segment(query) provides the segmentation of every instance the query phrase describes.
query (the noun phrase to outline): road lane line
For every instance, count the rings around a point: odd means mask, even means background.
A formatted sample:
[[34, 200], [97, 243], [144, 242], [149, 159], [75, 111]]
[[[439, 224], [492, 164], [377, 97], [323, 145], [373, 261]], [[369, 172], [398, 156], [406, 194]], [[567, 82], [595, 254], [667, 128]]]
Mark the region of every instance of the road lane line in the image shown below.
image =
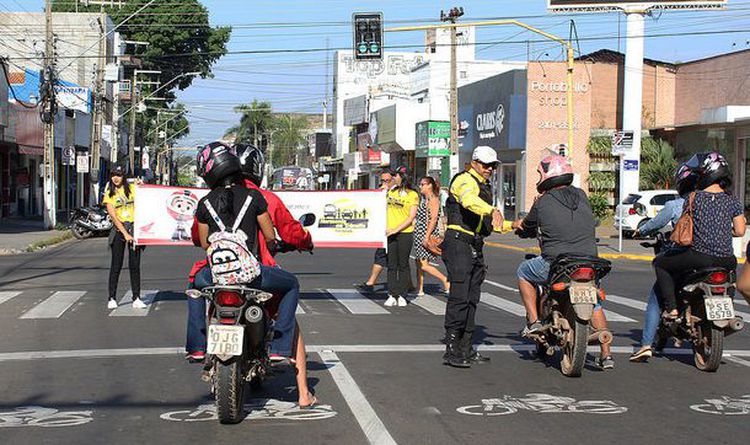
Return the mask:
[[330, 373], [334, 381], [360, 426], [368, 441], [372, 444], [383, 445], [396, 444], [396, 442], [390, 434], [366, 398], [353, 378], [339, 358], [336, 353], [330, 350], [319, 351], [319, 354], [327, 366]]
[[348, 289], [326, 289], [327, 292], [348, 310], [353, 314], [358, 315], [372, 315], [389, 314], [389, 312], [378, 304], [366, 297], [356, 290]]
[[[118, 349], [63, 350], [49, 351], [29, 351], [0, 353], [0, 362], [41, 360], [45, 359], [84, 358], [101, 358], [143, 356], [169, 356], [182, 357], [185, 353], [183, 345], [179, 347], [136, 348]], [[305, 345], [308, 352], [318, 353], [324, 351], [332, 351], [347, 353], [404, 353], [427, 352], [442, 352], [446, 349], [443, 345], [431, 344], [414, 344], [390, 345]], [[493, 352], [530, 352], [535, 350], [535, 345], [527, 343], [514, 344], [476, 345], [480, 351]], [[750, 358], [750, 350], [724, 350], [724, 357], [743, 358]], [[663, 355], [693, 355], [693, 351], [689, 349], [680, 349], [668, 348], [663, 351]], [[612, 352], [616, 354], [631, 354], [638, 348], [631, 346], [612, 346]], [[589, 346], [588, 352], [594, 354], [599, 352], [599, 346]]]
[[496, 287], [506, 290], [517, 293], [519, 293], [518, 289], [498, 283], [493, 281], [487, 280], [485, 278], [485, 283], [489, 284]]
[[610, 301], [617, 304], [637, 309], [642, 311], [646, 311], [647, 303], [637, 300], [629, 298], [616, 295], [612, 295], [608, 294], [605, 301]]
[[54, 293], [48, 298], [19, 317], [22, 319], [53, 319], [58, 318], [78, 301], [87, 292], [83, 291], [59, 291]]
[[750, 306], [743, 298], [739, 297], [735, 299], [734, 300], [735, 304], [739, 304], [745, 306]]
[[118, 307], [110, 312], [109, 316], [114, 317], [142, 317], [148, 315], [152, 308], [157, 294], [158, 294], [159, 290], [149, 290], [141, 291], [141, 300], [148, 306], [143, 309], [137, 309], [132, 307], [132, 301], [133, 295], [132, 290], [126, 293], [118, 303]]
[[4, 292], [0, 292], [0, 304], [1, 304], [21, 294], [21, 292], [5, 291]]
[[616, 322], [634, 323], [637, 321], [629, 317], [624, 316], [608, 309], [604, 308], [604, 311], [607, 321]]
[[725, 353], [723, 358], [729, 361], [743, 366], [750, 367], [750, 361], [744, 360]]
[[439, 299], [433, 296], [428, 294], [424, 294], [423, 296], [419, 296], [411, 300], [410, 303], [418, 306], [434, 315], [439, 315], [444, 316], [446, 311], [446, 302]]
[[513, 302], [486, 292], [482, 292], [480, 302], [501, 310], [505, 311], [517, 316], [524, 317], [526, 316], [525, 308], [520, 304]]
[[296, 313], [298, 315], [306, 314], [307, 313], [304, 308], [302, 308], [301, 304], [298, 303], [295, 314]]

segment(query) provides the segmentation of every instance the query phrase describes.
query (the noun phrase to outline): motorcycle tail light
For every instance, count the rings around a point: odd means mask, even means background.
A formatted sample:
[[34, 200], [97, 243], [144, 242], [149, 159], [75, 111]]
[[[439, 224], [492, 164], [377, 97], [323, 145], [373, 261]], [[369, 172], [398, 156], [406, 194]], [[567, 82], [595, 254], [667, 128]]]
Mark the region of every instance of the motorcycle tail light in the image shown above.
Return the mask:
[[225, 325], [234, 325], [236, 320], [234, 319], [236, 318], [220, 318], [219, 320], [220, 324]]
[[556, 292], [560, 292], [564, 291], [567, 287], [567, 283], [563, 282], [556, 282], [558, 283], [554, 283], [551, 287], [552, 290]]
[[244, 299], [239, 293], [228, 291], [218, 291], [215, 296], [215, 302], [218, 306], [241, 307], [244, 303]]
[[593, 281], [595, 274], [594, 268], [583, 267], [575, 270], [571, 275], [571, 279], [575, 281]]
[[722, 284], [727, 282], [729, 278], [729, 274], [725, 272], [721, 271], [723, 272], [715, 272], [711, 273], [708, 277], [708, 282], [711, 284]]
[[714, 294], [724, 294], [726, 291], [726, 287], [722, 286], [712, 286], [711, 289], [711, 293]]

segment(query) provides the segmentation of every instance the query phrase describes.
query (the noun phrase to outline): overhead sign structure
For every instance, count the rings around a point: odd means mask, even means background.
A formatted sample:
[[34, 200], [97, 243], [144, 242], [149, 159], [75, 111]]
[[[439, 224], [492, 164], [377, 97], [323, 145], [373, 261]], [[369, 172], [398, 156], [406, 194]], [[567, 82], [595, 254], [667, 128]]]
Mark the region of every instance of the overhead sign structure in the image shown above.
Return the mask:
[[612, 136], [612, 155], [617, 156], [629, 154], [633, 148], [634, 135], [634, 131], [615, 131]]
[[727, 0], [548, 0], [548, 10], [552, 12], [598, 12], [625, 9], [648, 9], [652, 8], [671, 9], [718, 9], [726, 6]]
[[383, 55], [383, 14], [379, 12], [371, 12], [367, 13], [353, 13], [353, 51], [357, 60], [382, 59]]

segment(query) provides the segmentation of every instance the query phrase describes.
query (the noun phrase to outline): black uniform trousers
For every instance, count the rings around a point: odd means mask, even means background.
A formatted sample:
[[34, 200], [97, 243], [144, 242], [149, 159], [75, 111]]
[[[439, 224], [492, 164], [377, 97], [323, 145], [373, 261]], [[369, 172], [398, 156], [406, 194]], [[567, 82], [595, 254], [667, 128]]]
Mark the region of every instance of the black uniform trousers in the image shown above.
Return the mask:
[[461, 331], [466, 335], [472, 335], [475, 327], [475, 316], [481, 293], [481, 286], [486, 276], [486, 268], [482, 251], [483, 243], [482, 238], [477, 238], [452, 230], [448, 230], [442, 245], [442, 258], [446, 266], [451, 287], [447, 304], [444, 324], [446, 331]]

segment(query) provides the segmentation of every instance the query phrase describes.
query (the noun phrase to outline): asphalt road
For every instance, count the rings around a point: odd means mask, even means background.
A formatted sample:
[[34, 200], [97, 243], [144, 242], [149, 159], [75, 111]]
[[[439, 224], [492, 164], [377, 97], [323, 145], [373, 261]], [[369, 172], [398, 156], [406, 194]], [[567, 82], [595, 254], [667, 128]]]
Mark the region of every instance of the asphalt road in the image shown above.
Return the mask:
[[[310, 382], [321, 404], [313, 411], [298, 410], [292, 371], [267, 381], [263, 389], [247, 396], [247, 419], [238, 425], [222, 426], [215, 420], [208, 385], [199, 379], [200, 368], [183, 360], [186, 311], [184, 290], [186, 272], [199, 253], [189, 248], [148, 248], [143, 257], [143, 290], [152, 290], [153, 301], [147, 310], [105, 309], [108, 260], [105, 239], [69, 243], [45, 252], [0, 259], [0, 442], [9, 444], [46, 443], [175, 443], [183, 440], [214, 443], [254, 442], [259, 443], [484, 443], [647, 443], [663, 440], [688, 442], [737, 443], [750, 432], [750, 336], [746, 332], [727, 338], [725, 360], [717, 374], [702, 373], [692, 366], [692, 357], [686, 348], [643, 364], [628, 364], [627, 357], [640, 334], [645, 294], [654, 277], [647, 262], [618, 261], [604, 285], [613, 298], [606, 305], [614, 334], [616, 369], [603, 373], [590, 362], [581, 379], [564, 378], [555, 364], [538, 361], [518, 334], [522, 326], [519, 295], [514, 290], [514, 274], [523, 254], [487, 247], [490, 270], [478, 316], [482, 347], [492, 363], [463, 370], [441, 366], [443, 295], [417, 299], [406, 308], [383, 308], [384, 293], [359, 295], [351, 285], [368, 275], [372, 255], [371, 251], [321, 250], [314, 255], [288, 253], [282, 263], [299, 277], [303, 290], [300, 319], [309, 348]], [[121, 276], [119, 296], [123, 297], [130, 288], [126, 269]], [[737, 311], [750, 313], [748, 305], [736, 304]], [[596, 346], [590, 350], [590, 360], [598, 354]]]

